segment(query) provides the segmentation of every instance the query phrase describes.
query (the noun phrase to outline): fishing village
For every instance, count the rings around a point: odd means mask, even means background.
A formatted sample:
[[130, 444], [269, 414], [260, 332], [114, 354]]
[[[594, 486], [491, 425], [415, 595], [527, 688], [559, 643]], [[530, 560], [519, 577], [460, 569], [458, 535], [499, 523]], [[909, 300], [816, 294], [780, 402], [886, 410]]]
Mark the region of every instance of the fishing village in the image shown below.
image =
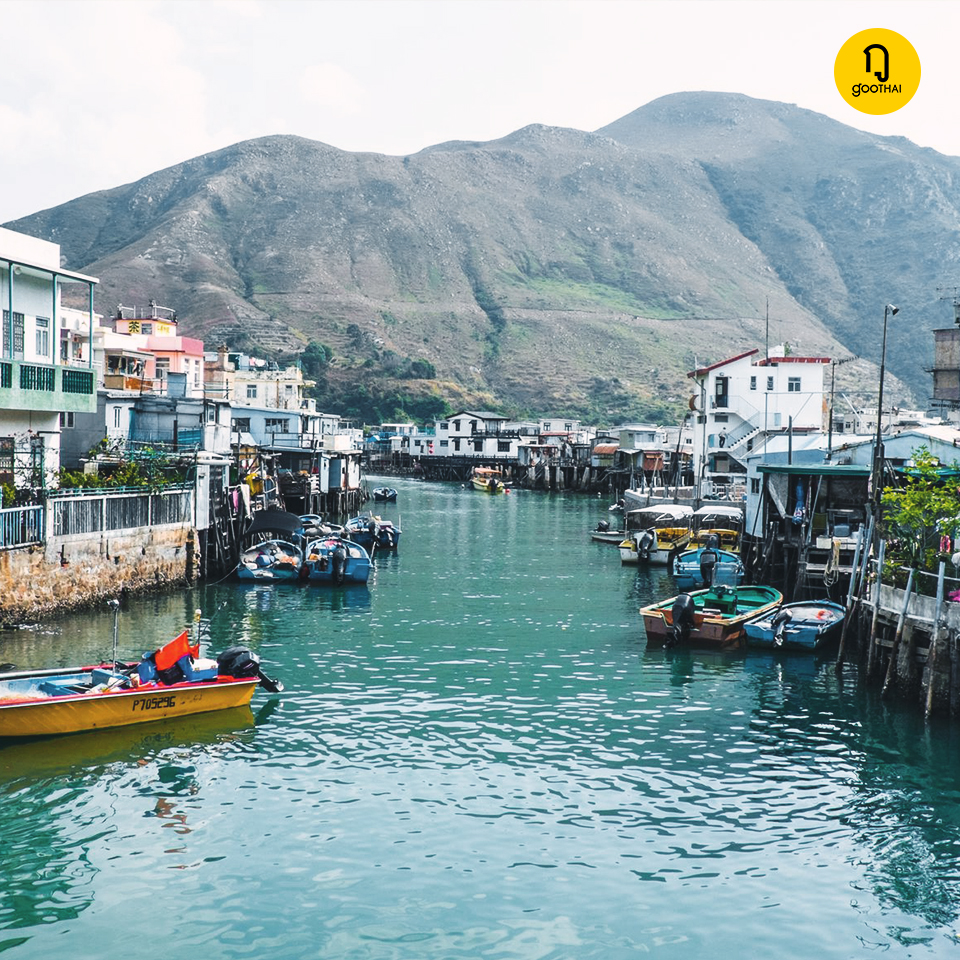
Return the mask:
[[955, 957], [960, 942], [960, 369], [960, 161], [945, 108], [953, 6], [885, 4], [895, 30], [872, 26], [849, 0], [820, 24], [804, 4], [691, 3], [293, 3], [277, 0], [48, 4], [10, 0], [3, 105], [5, 185], [0, 236], [0, 952], [5, 960], [44, 960], [64, 952], [107, 960], [162, 960], [201, 953], [209, 960], [669, 960], [775, 956], [780, 960]]
[[[884, 407], [882, 368], [877, 405], [862, 411], [838, 410], [824, 382], [836, 359], [792, 354], [784, 345], [755, 348], [690, 371], [689, 412], [678, 425], [620, 424], [602, 430], [562, 416], [521, 423], [491, 412], [463, 410], [434, 422], [381, 424], [369, 430], [317, 409], [298, 365], [286, 369], [179, 334], [175, 310], [155, 304], [117, 308], [110, 318], [92, 312], [94, 278], [60, 269], [57, 246], [2, 230], [0, 260], [6, 354], [0, 364], [4, 506], [0, 514], [0, 614], [7, 626], [113, 600], [116, 595], [236, 578], [268, 582], [367, 583], [376, 551], [399, 549], [402, 525], [383, 518], [377, 508], [398, 498], [395, 488], [371, 486], [368, 477], [396, 477], [469, 486], [486, 494], [569, 491], [610, 500], [610, 509], [583, 541], [608, 544], [624, 564], [660, 566], [675, 577], [676, 595], [655, 598], [637, 614], [648, 644], [802, 649], [858, 663], [864, 680], [932, 715], [960, 716], [960, 516], [957, 490], [959, 427], [944, 418]], [[935, 331], [934, 396], [944, 410], [957, 408], [955, 367], [960, 318], [955, 327]], [[60, 304], [60, 290], [69, 283], [85, 288], [91, 307], [85, 311]], [[921, 489], [947, 514], [918, 514], [910, 492]], [[884, 310], [884, 329], [898, 307]]]

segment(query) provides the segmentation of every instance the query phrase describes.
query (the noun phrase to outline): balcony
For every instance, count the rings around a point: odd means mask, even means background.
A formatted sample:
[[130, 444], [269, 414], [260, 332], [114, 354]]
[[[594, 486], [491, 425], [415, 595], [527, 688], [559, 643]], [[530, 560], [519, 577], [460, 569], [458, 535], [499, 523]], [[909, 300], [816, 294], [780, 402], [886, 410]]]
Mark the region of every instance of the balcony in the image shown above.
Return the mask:
[[9, 410], [86, 413], [96, 412], [97, 399], [95, 374], [92, 369], [85, 367], [56, 366], [13, 360], [0, 360], [0, 408]]

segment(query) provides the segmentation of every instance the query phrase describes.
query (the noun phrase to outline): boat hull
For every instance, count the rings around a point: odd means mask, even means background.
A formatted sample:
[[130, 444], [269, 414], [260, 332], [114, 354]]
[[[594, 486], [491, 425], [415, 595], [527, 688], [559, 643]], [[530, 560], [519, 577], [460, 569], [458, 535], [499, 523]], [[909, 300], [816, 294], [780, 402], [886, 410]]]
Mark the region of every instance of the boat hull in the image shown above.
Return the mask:
[[614, 546], [618, 546], [623, 540], [625, 535], [623, 531], [610, 531], [606, 532], [598, 531], [591, 531], [590, 536], [593, 541], [603, 543]]
[[[707, 586], [701, 568], [701, 557], [704, 547], [685, 550], [675, 555], [672, 570], [675, 582], [678, 588], [684, 591]], [[713, 572], [713, 584], [723, 584], [729, 586], [739, 586], [744, 580], [744, 570], [739, 555], [729, 551], [717, 550], [717, 562]]]
[[17, 738], [66, 734], [128, 725], [249, 705], [259, 680], [255, 677], [242, 679], [224, 678], [209, 682], [192, 682], [167, 686], [150, 684], [139, 687], [102, 693], [90, 693], [66, 696], [14, 699], [0, 699], [0, 738]]
[[310, 583], [336, 585], [347, 584], [366, 584], [369, 579], [372, 564], [368, 552], [361, 544], [348, 539], [331, 537], [315, 541], [308, 546], [301, 579]]
[[646, 564], [664, 566], [668, 566], [673, 555], [676, 551], [681, 550], [686, 546], [689, 540], [689, 534], [683, 533], [677, 536], [657, 536], [654, 546], [647, 551], [641, 551], [636, 538], [632, 537], [622, 541], [619, 545], [620, 559], [623, 564]]
[[[745, 628], [747, 646], [757, 648], [808, 651], [816, 651], [829, 646], [838, 638], [845, 615], [845, 608], [839, 604], [828, 601], [808, 601], [784, 605], [780, 610], [769, 613], [748, 623]], [[774, 620], [779, 611], [790, 613], [791, 618], [780, 630]]]
[[276, 581], [295, 581], [298, 577], [302, 561], [302, 552], [298, 546], [288, 541], [270, 540], [250, 547], [242, 553], [236, 572], [238, 579], [245, 580]]
[[[762, 586], [735, 588], [723, 587], [693, 591], [687, 594], [694, 603], [693, 621], [687, 642], [691, 645], [722, 649], [733, 646], [741, 646], [745, 641], [745, 627], [748, 622], [778, 608], [782, 602], [782, 594], [774, 588]], [[648, 645], [659, 646], [673, 642], [673, 606], [678, 597], [672, 597], [641, 609]]]

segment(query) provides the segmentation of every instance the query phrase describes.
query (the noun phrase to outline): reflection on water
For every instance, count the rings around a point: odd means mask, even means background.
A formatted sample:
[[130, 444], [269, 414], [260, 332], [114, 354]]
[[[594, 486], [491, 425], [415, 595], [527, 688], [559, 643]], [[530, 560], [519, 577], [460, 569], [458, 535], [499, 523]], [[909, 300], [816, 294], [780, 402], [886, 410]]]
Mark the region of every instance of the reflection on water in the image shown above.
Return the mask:
[[[616, 550], [590, 541], [587, 533], [606, 512], [607, 500], [519, 492], [492, 498], [455, 485], [400, 482], [399, 504], [377, 507], [404, 526], [401, 550], [375, 558], [376, 574], [364, 591], [225, 584], [130, 603], [121, 620], [121, 645], [133, 653], [151, 637], [176, 633], [199, 606], [209, 649], [247, 642], [287, 687], [280, 697], [257, 696], [243, 720], [225, 715], [0, 749], [0, 828], [13, 845], [1, 862], [0, 941], [16, 957], [51, 957], [67, 935], [110, 959], [131, 956], [129, 937], [104, 917], [164, 916], [164, 939], [137, 938], [137, 957], [167, 958], [171, 949], [215, 957], [512, 958], [777, 957], [940, 956], [956, 950], [960, 824], [955, 732], [863, 693], [851, 668], [838, 678], [831, 663], [798, 655], [646, 650], [637, 607], [674, 591], [664, 570], [621, 566]], [[24, 663], [70, 663], [111, 636], [107, 616], [4, 637]]]

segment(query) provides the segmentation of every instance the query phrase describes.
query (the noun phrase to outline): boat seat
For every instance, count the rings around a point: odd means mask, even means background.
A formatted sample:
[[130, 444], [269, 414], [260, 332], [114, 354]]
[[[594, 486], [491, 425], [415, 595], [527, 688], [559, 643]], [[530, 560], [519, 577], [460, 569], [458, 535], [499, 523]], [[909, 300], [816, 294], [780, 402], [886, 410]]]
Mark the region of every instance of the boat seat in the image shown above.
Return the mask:
[[86, 692], [87, 687], [66, 681], [46, 680], [39, 683], [39, 690], [43, 693], [52, 696], [63, 696], [71, 694]]

